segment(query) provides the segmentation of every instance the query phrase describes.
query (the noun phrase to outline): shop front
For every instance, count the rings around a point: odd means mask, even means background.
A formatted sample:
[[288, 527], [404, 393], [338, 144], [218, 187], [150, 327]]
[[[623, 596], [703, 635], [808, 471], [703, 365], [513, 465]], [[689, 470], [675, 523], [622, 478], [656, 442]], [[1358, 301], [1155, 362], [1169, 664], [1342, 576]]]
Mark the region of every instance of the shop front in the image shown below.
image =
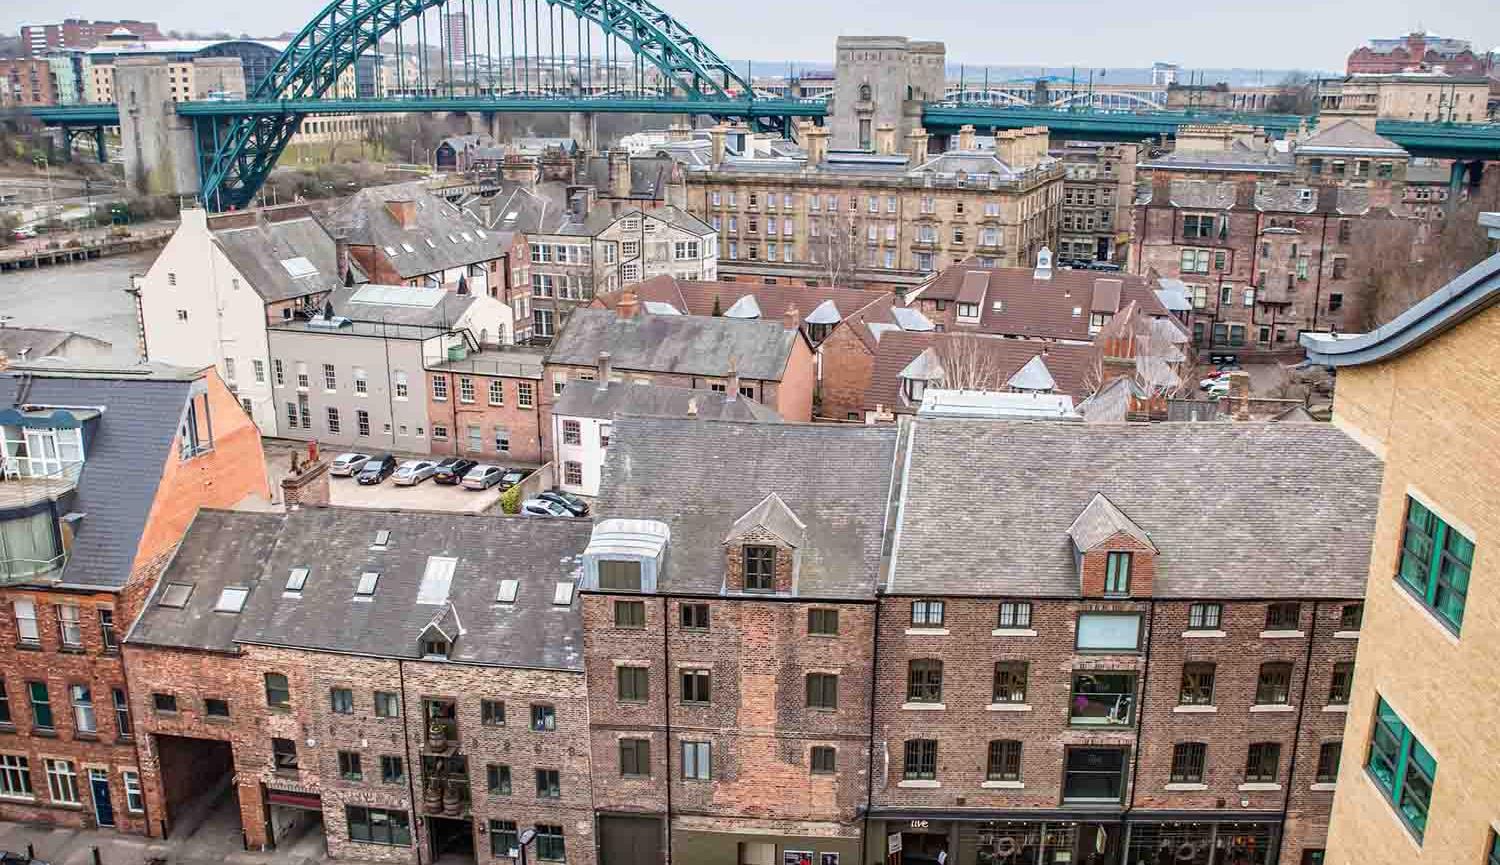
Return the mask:
[[1106, 813], [1094, 814], [1055, 812], [1025, 819], [988, 819], [978, 816], [955, 819], [913, 818], [872, 820], [867, 861], [895, 865], [1274, 865], [1280, 826], [1276, 815], [1253, 815], [1264, 819], [1213, 819], [1217, 814], [1204, 815], [1205, 819], [1170, 819], [1160, 815]]
[[1225, 821], [1185, 820], [1161, 820], [1133, 815], [1127, 831], [1125, 865], [1274, 865], [1280, 828], [1279, 819]]

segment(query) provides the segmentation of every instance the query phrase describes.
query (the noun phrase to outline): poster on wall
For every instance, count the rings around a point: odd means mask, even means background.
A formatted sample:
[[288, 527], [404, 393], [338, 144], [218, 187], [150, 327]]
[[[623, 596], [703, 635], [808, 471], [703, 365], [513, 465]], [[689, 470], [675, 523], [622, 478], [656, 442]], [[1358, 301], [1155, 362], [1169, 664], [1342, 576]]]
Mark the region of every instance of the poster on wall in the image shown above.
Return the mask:
[[840, 854], [836, 852], [827, 852], [819, 854], [819, 865], [839, 865], [839, 858]]
[[783, 865], [814, 865], [814, 853], [811, 851], [801, 851], [785, 850], [783, 853]]

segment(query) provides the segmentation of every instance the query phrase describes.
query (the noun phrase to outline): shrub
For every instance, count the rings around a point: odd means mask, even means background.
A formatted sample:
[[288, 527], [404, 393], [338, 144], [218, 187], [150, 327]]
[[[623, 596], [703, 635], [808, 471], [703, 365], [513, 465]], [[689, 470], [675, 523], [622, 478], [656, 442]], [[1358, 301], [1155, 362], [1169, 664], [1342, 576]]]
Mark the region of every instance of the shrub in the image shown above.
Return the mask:
[[519, 513], [522, 492], [521, 485], [518, 484], [508, 489], [502, 493], [499, 500], [502, 510], [505, 514], [515, 514]]

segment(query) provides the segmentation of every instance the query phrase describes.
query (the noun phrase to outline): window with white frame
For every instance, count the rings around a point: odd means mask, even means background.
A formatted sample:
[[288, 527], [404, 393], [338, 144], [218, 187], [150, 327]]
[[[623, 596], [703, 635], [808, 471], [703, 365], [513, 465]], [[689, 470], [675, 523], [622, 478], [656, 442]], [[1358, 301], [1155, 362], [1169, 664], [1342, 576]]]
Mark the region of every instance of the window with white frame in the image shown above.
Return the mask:
[[145, 809], [142, 790], [138, 773], [133, 770], [125, 770], [121, 772], [125, 792], [127, 810], [132, 813], [143, 813]]
[[34, 798], [28, 757], [19, 755], [3, 754], [0, 758], [0, 796]]
[[53, 802], [67, 804], [80, 804], [77, 774], [71, 761], [56, 759], [46, 759], [44, 763], [46, 770], [50, 797]]
[[74, 715], [75, 732], [83, 734], [92, 734], [97, 732], [97, 721], [90, 688], [86, 685], [76, 684], [70, 686], [69, 693]]
[[677, 241], [674, 245], [674, 260], [695, 260], [699, 258], [699, 244], [697, 240], [691, 241]]
[[82, 646], [82, 637], [79, 608], [74, 605], [61, 605], [56, 606], [61, 642], [65, 647], [78, 648]]

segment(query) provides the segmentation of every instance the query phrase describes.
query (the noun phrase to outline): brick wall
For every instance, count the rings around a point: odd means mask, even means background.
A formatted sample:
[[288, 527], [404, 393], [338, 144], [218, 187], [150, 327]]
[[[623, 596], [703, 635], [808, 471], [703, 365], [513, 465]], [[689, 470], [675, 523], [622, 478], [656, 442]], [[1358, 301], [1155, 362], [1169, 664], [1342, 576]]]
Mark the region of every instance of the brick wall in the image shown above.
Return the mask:
[[[541, 448], [540, 409], [534, 397], [532, 408], [520, 408], [517, 403], [517, 384], [528, 382], [536, 394], [544, 384], [540, 380], [428, 370], [426, 382], [429, 424], [446, 427], [446, 437], [440, 440], [435, 434], [431, 439], [431, 451], [435, 454], [463, 455], [477, 460], [506, 464], [510, 461], [537, 463], [545, 461]], [[502, 425], [509, 433], [509, 451], [496, 450], [495, 428]], [[433, 378], [445, 378], [449, 395], [444, 401], [433, 398]], [[473, 402], [465, 403], [460, 396], [460, 381], [463, 377], [473, 381], [474, 397]], [[471, 447], [467, 430], [470, 425], [479, 425], [481, 434], [481, 449], [475, 452]], [[496, 382], [500, 384], [502, 403], [498, 405], [491, 404], [491, 386]]]
[[1124, 532], [1119, 532], [1097, 545], [1082, 557], [1081, 568], [1081, 595], [1092, 598], [1103, 597], [1106, 593], [1108, 559], [1110, 552], [1122, 552], [1131, 554], [1128, 577], [1129, 593], [1132, 597], [1150, 597], [1153, 588], [1156, 553], [1151, 546]]
[[821, 368], [819, 416], [839, 420], [847, 419], [851, 413], [859, 418], [867, 407], [865, 399], [873, 371], [873, 354], [852, 329], [858, 325], [846, 324], [835, 328], [818, 348]]

